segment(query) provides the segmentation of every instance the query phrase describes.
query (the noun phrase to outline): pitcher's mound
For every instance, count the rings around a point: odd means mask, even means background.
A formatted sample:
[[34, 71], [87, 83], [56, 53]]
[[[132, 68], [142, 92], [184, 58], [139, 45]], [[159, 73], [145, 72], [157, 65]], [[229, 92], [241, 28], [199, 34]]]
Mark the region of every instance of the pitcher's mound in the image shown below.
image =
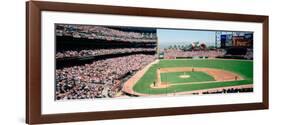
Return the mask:
[[189, 78], [191, 76], [189, 75], [180, 75], [179, 78]]

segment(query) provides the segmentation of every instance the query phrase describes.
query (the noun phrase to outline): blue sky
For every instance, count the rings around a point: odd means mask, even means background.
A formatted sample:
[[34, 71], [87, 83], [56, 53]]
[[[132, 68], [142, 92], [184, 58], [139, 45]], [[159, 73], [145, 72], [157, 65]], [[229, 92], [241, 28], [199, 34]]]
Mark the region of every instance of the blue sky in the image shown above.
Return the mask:
[[157, 29], [157, 32], [158, 40], [160, 48], [165, 48], [169, 46], [170, 45], [184, 45], [189, 44], [192, 42], [200, 41], [198, 42], [204, 42], [208, 45], [214, 45], [215, 43], [215, 31], [209, 31], [191, 30], [182, 30], [164, 29]]

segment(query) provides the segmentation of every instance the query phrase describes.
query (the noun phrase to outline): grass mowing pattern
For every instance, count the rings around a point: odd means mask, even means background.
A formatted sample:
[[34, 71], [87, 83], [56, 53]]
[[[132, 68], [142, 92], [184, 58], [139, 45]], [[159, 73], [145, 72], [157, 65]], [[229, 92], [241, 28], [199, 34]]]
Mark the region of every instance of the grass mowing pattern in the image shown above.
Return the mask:
[[[153, 94], [161, 94], [177, 92], [189, 91], [205, 89], [209, 89], [213, 88], [231, 86], [240, 85], [253, 84], [253, 62], [251, 61], [239, 60], [233, 60], [207, 59], [199, 60], [185, 59], [180, 59], [178, 60], [162, 60], [157, 64], [152, 65], [150, 68], [143, 76], [135, 85], [133, 88], [136, 92], [140, 93]], [[167, 88], [155, 89], [150, 88], [150, 84], [152, 84], [156, 79], [156, 69], [161, 68], [168, 68], [170, 67], [198, 67], [213, 68], [225, 70], [230, 71], [236, 73], [240, 75], [245, 79], [243, 80], [238, 81], [222, 82], [218, 82], [206, 84], [205, 83], [201, 84], [187, 84], [172, 86]]]
[[[170, 84], [181, 83], [196, 82], [211, 81], [215, 81], [215, 79], [211, 76], [203, 72], [171, 72], [167, 73], [161, 73], [161, 82], [168, 82]], [[191, 76], [188, 78], [180, 78], [181, 75], [185, 75], [183, 74]]]

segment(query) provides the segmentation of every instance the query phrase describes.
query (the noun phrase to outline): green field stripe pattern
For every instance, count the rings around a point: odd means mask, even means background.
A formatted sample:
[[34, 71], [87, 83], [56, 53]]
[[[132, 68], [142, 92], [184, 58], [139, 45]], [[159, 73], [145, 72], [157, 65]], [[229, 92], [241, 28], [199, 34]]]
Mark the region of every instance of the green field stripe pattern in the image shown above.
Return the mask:
[[[196, 82], [211, 81], [215, 81], [215, 79], [211, 76], [206, 73], [202, 72], [169, 72], [167, 73], [161, 73], [161, 82], [169, 83], [170, 84], [181, 83]], [[188, 75], [191, 77], [187, 78], [180, 78], [181, 75]]]
[[[239, 60], [232, 60], [210, 59], [201, 59], [203, 60], [198, 59], [194, 60], [190, 59], [180, 59], [176, 60], [162, 60], [157, 64], [152, 65], [148, 70], [142, 77], [135, 85], [133, 88], [136, 92], [140, 93], [149, 94], [161, 94], [179, 92], [190, 91], [215, 88], [231, 86], [242, 85], [253, 84], [253, 62], [251, 61]], [[161, 68], [170, 68], [173, 67], [194, 67], [211, 68], [220, 69], [233, 72], [238, 74], [244, 78], [244, 80], [236, 81], [224, 82], [220, 82], [196, 84], [190, 84], [174, 85], [167, 88], [150, 88], [150, 86], [156, 79], [156, 69]]]

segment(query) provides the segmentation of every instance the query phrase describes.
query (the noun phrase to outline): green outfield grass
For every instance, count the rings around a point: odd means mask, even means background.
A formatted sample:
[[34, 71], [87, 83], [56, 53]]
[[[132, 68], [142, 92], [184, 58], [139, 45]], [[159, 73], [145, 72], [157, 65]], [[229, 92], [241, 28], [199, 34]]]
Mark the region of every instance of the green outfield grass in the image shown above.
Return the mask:
[[[190, 59], [179, 59], [177, 60], [162, 60], [157, 64], [152, 65], [139, 81], [137, 82], [133, 88], [136, 92], [140, 93], [153, 94], [160, 94], [178, 92], [189, 91], [214, 88], [239, 85], [253, 84], [253, 62], [251, 61], [239, 60], [233, 60], [211, 59], [201, 59], [203, 60], [198, 59], [194, 60]], [[244, 78], [244, 80], [236, 81], [224, 82], [220, 82], [196, 84], [188, 84], [176, 85], [166, 88], [150, 88], [150, 86], [156, 79], [156, 69], [161, 68], [168, 68], [170, 67], [201, 67], [212, 68], [221, 69], [229, 71], [236, 73], [240, 75]]]
[[[181, 83], [196, 82], [211, 81], [215, 81], [215, 79], [211, 76], [203, 72], [170, 72], [166, 73], [161, 73], [161, 82], [170, 83], [168, 84]], [[188, 75], [191, 77], [187, 78], [180, 78], [181, 75]]]

